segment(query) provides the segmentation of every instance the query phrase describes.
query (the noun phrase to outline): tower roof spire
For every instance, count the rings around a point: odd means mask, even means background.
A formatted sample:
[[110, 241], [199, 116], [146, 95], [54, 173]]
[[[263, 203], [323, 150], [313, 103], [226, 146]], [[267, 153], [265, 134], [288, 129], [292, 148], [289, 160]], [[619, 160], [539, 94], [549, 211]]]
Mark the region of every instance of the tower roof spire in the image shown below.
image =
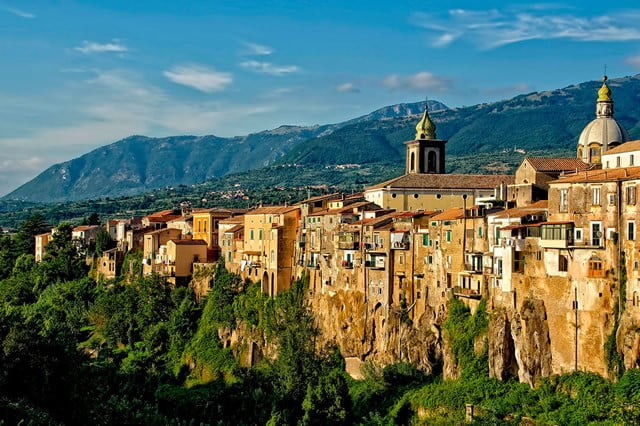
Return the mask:
[[607, 84], [608, 76], [607, 78], [606, 72], [603, 78], [603, 83], [601, 87], [598, 91], [598, 95], [597, 102], [612, 102], [611, 91]]
[[426, 97], [425, 102], [425, 109], [423, 115], [421, 119], [416, 126], [416, 134], [415, 139], [418, 140], [432, 139], [436, 139], [436, 126], [431, 119], [429, 115], [428, 108], [428, 100]]

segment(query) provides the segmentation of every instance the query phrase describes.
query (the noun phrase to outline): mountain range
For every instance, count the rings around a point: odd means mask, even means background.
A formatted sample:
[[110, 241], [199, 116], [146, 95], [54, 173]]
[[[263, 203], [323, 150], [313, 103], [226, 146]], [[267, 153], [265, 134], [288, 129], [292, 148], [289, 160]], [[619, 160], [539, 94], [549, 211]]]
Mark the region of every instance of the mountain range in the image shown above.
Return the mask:
[[[213, 136], [177, 136], [162, 138], [132, 136], [92, 151], [78, 158], [51, 167], [32, 180], [5, 196], [3, 200], [53, 202], [130, 195], [168, 186], [193, 184], [217, 177], [278, 164], [334, 165], [339, 164], [403, 164], [404, 142], [412, 139], [418, 114], [422, 113], [424, 102], [418, 102], [384, 107], [364, 116], [336, 124], [309, 126], [287, 126], [239, 137], [225, 138]], [[579, 134], [586, 124], [595, 117], [595, 101], [600, 82], [590, 81], [555, 90], [524, 94], [502, 101], [449, 109], [438, 101], [429, 101], [430, 114], [437, 125], [438, 138], [447, 139], [447, 154], [451, 159], [449, 169], [460, 169], [459, 157], [465, 159], [462, 169], [478, 167], [487, 170], [486, 164], [473, 164], [472, 153], [495, 154], [478, 156], [478, 162], [493, 158], [500, 159], [501, 155], [516, 148], [539, 155], [573, 151]], [[616, 107], [616, 118], [629, 132], [632, 138], [640, 137], [640, 75], [609, 80]]]

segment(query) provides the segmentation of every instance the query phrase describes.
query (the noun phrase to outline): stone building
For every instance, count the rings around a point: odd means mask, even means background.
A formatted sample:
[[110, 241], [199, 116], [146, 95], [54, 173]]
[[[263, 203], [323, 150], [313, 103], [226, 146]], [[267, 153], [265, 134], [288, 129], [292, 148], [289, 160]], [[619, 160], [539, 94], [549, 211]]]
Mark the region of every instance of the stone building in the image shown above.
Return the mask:
[[406, 143], [406, 162], [404, 175], [367, 188], [363, 194], [366, 199], [384, 208], [389, 208], [401, 211], [432, 210], [442, 210], [459, 207], [472, 206], [478, 202], [491, 200], [503, 202], [508, 198], [507, 187], [515, 181], [512, 175], [473, 175], [445, 174], [445, 141], [436, 138], [436, 127], [429, 117], [428, 110], [426, 109], [416, 128], [415, 140]]

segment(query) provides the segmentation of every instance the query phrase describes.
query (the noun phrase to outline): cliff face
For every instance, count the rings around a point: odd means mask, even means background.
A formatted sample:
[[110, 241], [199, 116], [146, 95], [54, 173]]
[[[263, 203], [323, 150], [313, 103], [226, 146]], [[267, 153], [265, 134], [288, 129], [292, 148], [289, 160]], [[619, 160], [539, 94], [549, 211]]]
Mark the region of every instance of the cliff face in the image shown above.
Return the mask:
[[622, 356], [625, 369], [640, 368], [640, 318], [636, 307], [631, 307], [625, 311], [621, 317], [618, 330], [616, 334], [617, 346], [619, 352]]
[[401, 361], [414, 363], [424, 372], [432, 372], [442, 361], [442, 341], [438, 325], [431, 320], [434, 316], [432, 310], [427, 311], [414, 321], [402, 321], [399, 313], [391, 312], [385, 317], [383, 308], [379, 305], [367, 308], [364, 299], [364, 293], [357, 291], [338, 290], [315, 293], [310, 301], [324, 343], [338, 345], [344, 357], [357, 358], [363, 361], [371, 361], [383, 365]]

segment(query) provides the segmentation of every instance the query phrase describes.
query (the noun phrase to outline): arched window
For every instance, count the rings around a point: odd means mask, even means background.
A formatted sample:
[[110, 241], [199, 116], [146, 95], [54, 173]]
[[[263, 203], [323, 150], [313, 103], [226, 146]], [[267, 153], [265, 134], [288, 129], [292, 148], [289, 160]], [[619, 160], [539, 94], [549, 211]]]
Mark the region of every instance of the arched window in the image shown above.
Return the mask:
[[427, 156], [427, 173], [434, 173], [437, 171], [436, 168], [436, 154], [434, 151], [430, 151]]
[[578, 147], [577, 155], [578, 159], [582, 159], [583, 153], [582, 147]]
[[410, 170], [411, 172], [415, 172], [415, 153], [412, 152], [410, 155]]

